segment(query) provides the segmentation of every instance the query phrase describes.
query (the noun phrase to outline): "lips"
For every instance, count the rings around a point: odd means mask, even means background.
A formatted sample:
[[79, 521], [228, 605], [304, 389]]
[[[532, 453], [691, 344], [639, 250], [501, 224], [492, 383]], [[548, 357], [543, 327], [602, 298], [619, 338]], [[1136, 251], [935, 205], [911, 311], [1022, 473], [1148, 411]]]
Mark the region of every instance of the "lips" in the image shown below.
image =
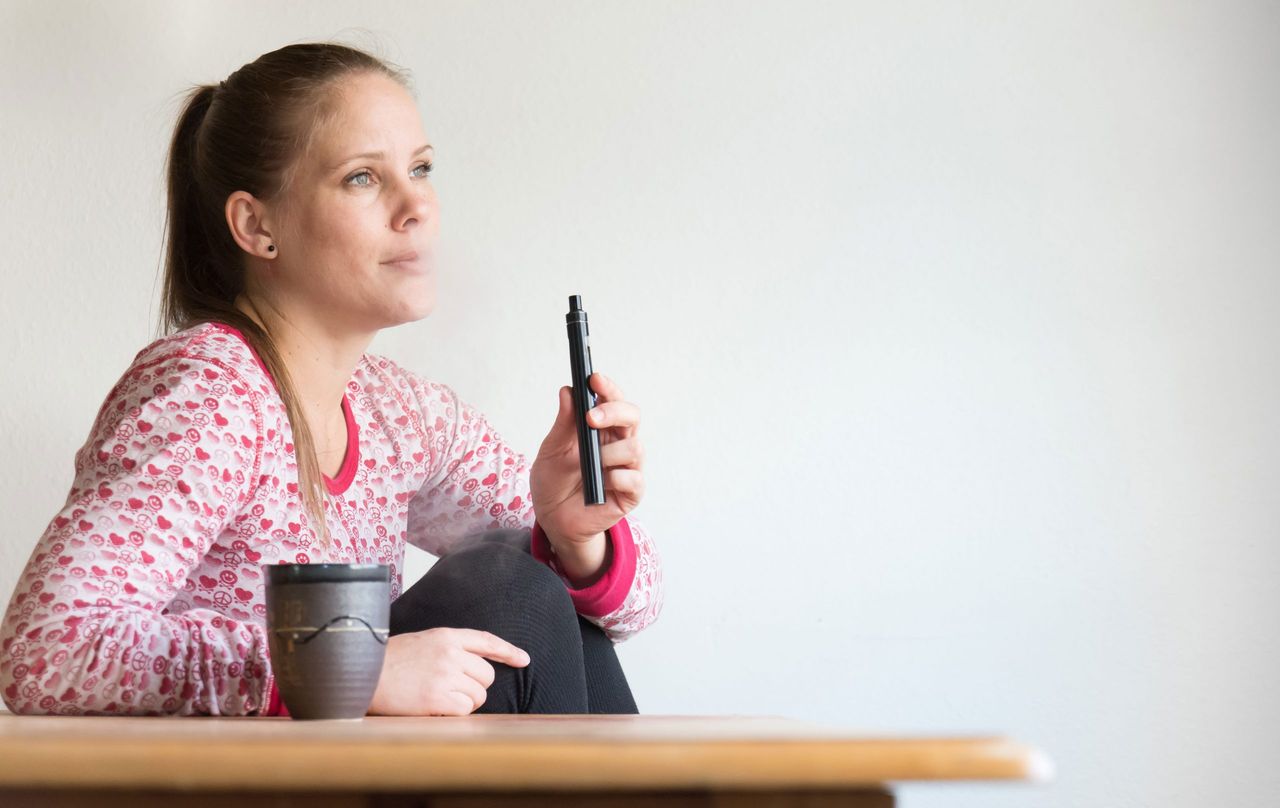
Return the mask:
[[417, 252], [408, 252], [382, 262], [382, 265], [389, 267], [398, 272], [404, 272], [414, 275], [424, 275], [431, 271], [429, 253], [424, 258]]
[[419, 254], [416, 252], [408, 252], [386, 260], [381, 263], [390, 263], [409, 262], [416, 261]]

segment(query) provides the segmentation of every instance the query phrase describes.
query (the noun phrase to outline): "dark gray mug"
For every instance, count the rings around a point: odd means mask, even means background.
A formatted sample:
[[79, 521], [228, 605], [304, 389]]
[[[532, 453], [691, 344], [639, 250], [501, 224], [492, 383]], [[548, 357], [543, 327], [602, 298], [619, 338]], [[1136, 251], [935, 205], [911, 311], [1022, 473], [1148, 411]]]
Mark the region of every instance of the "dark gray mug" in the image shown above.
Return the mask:
[[263, 564], [270, 656], [280, 695], [291, 717], [299, 719], [362, 719], [368, 711], [380, 677], [389, 636], [390, 567], [384, 564]]

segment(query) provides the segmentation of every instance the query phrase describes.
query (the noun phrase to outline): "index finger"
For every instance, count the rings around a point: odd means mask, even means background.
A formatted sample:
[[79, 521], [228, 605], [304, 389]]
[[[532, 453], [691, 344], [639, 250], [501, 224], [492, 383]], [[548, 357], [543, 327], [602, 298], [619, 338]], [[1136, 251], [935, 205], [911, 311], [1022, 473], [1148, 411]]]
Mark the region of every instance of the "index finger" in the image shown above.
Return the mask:
[[518, 647], [487, 631], [468, 629], [461, 629], [463, 636], [462, 648], [490, 659], [494, 659], [515, 667], [521, 667], [529, 663], [529, 655]]
[[622, 400], [624, 396], [621, 390], [615, 382], [610, 378], [599, 372], [593, 372], [589, 380], [589, 385], [598, 395], [600, 399], [607, 401]]
[[616, 434], [620, 434], [622, 439], [630, 438], [638, 433], [639, 412], [635, 405], [626, 401], [623, 393], [618, 385], [610, 378], [598, 372], [593, 372], [590, 379], [594, 387], [600, 391], [593, 409], [603, 414], [605, 427], [594, 418], [588, 417], [588, 424], [598, 428], [618, 430]]

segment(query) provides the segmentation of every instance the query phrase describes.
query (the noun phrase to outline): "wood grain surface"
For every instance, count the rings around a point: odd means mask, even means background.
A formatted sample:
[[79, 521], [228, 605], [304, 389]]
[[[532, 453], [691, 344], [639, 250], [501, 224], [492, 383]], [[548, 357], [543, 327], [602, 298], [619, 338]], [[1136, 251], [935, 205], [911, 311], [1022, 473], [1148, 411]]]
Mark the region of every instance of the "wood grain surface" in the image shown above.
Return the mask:
[[638, 791], [862, 788], [909, 781], [974, 780], [1045, 782], [1052, 777], [1052, 763], [1042, 751], [998, 736], [950, 737], [885, 736], [774, 716], [548, 715], [473, 715], [461, 717], [370, 717], [348, 721], [299, 721], [288, 718], [209, 717], [20, 716], [0, 713], [0, 787], [174, 789], [212, 791], [433, 791]]

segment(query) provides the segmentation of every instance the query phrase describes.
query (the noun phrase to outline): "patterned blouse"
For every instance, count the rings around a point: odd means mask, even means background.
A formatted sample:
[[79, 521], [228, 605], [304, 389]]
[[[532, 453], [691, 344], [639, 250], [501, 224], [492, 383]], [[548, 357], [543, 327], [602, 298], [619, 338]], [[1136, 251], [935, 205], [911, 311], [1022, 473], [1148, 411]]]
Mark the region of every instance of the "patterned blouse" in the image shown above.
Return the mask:
[[482, 414], [458, 397], [450, 386], [420, 377], [379, 354], [363, 354], [348, 384], [342, 405], [349, 435], [345, 458], [336, 478], [324, 477], [330, 547], [326, 552], [304, 512], [289, 420], [274, 382], [240, 332], [220, 323], [203, 323], [158, 339], [142, 350], [104, 400], [86, 444], [77, 452], [72, 490], [29, 556], [0, 623], [0, 694], [14, 714], [107, 715], [287, 715], [276, 687], [268, 649], [263, 565], [285, 563], [374, 563], [390, 565], [392, 601], [401, 593], [406, 542], [440, 558], [469, 533], [504, 527], [530, 527], [532, 554], [564, 580], [576, 609], [617, 644], [655, 621], [664, 601], [660, 560], [651, 537], [631, 515], [606, 532], [613, 549], [610, 568], [591, 586], [575, 590], [535, 520], [529, 492], [529, 459], [506, 444]]

